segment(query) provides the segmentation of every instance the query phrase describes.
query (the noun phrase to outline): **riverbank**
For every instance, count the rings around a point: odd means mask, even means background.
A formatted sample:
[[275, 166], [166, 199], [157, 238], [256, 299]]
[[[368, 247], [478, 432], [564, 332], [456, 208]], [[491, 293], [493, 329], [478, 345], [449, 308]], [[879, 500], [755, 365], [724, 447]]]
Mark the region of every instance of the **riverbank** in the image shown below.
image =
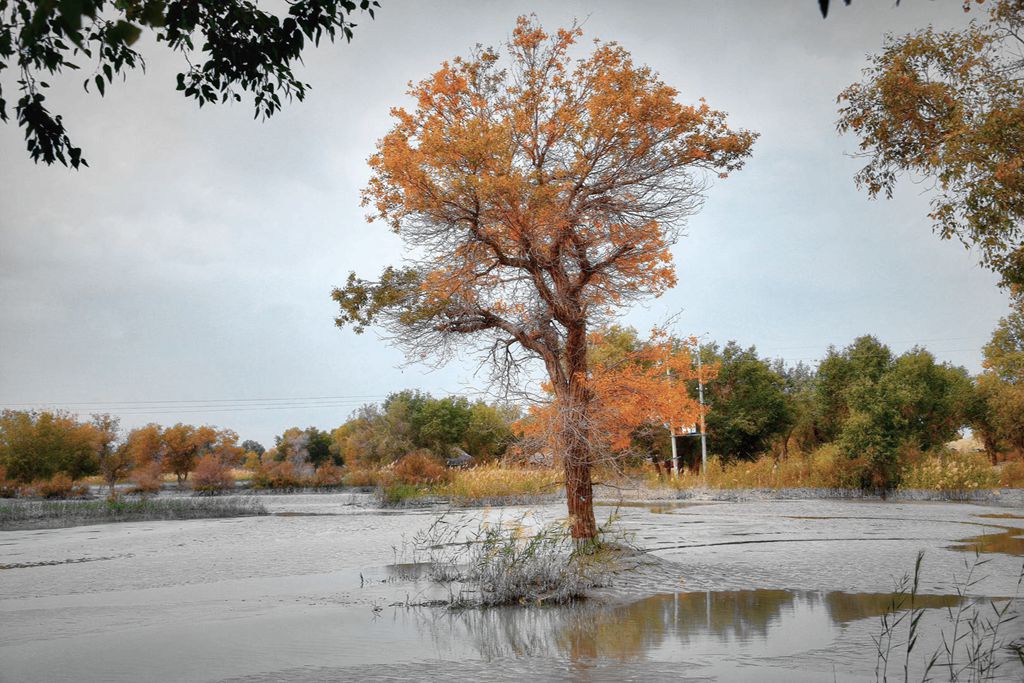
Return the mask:
[[235, 496], [215, 497], [187, 495], [165, 498], [150, 497], [133, 499], [124, 498], [116, 500], [62, 500], [58, 501], [18, 500], [0, 501], [0, 531], [35, 529], [51, 529], [98, 524], [161, 520], [210, 519], [265, 515], [268, 511], [261, 503], [248, 496]]

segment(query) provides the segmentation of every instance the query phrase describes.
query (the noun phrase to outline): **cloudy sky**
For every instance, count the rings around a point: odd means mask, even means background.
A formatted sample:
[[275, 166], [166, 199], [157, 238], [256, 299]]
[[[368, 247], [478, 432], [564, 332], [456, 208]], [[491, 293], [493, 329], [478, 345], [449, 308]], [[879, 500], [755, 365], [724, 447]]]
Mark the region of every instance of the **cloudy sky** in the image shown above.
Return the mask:
[[762, 133], [747, 168], [711, 188], [704, 211], [692, 218], [675, 252], [680, 278], [675, 290], [624, 318], [641, 329], [680, 312], [675, 332], [756, 345], [761, 352], [794, 362], [818, 360], [829, 344], [844, 345], [860, 334], [874, 333], [898, 352], [923, 344], [941, 359], [979, 371], [981, 348], [1008, 301], [971, 252], [931, 234], [923, 186], [906, 183], [893, 201], [870, 201], [853, 186], [855, 140], [835, 134], [836, 93], [858, 77], [866, 52], [878, 49], [885, 31], [904, 32], [927, 25], [960, 26], [967, 21], [958, 0], [859, 0], [822, 20], [813, 0], [782, 2], [406, 2], [383, 0], [376, 21], [362, 20], [351, 45], [325, 45], [308, 53], [302, 77], [314, 86], [310, 97], [262, 124], [242, 105], [199, 109], [173, 90], [180, 59], [151, 43], [142, 43], [148, 69], [109, 89], [104, 99], [83, 94], [75, 76], [49, 98], [92, 164], [80, 172], [31, 164], [16, 126], [0, 127], [0, 406], [18, 408], [41, 404], [121, 414], [125, 426], [183, 421], [225, 426], [266, 443], [290, 425], [337, 427], [356, 406], [403, 388], [472, 394], [487, 389], [471, 358], [436, 371], [412, 365], [371, 332], [360, 336], [334, 328], [330, 292], [352, 269], [371, 276], [399, 257], [399, 242], [383, 226], [366, 224], [358, 198], [374, 143], [389, 127], [388, 108], [406, 102], [405, 83], [428, 75], [442, 60], [507, 38], [517, 15], [534, 11], [547, 28], [584, 18], [587, 36], [617, 40], [679, 90], [685, 103], [701, 98], [731, 114], [731, 124]]

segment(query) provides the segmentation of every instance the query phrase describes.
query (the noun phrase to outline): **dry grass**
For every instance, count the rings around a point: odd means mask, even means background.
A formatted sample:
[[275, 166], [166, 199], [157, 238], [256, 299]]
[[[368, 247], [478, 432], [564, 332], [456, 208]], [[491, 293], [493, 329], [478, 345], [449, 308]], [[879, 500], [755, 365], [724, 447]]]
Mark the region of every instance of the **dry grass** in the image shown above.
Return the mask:
[[[793, 454], [777, 461], [768, 455], [754, 461], [723, 462], [717, 457], [709, 458], [706, 479], [695, 473], [684, 473], [677, 478], [659, 478], [652, 469], [646, 472], [646, 483], [653, 488], [666, 487], [683, 490], [705, 487], [716, 489], [784, 489], [788, 488], [857, 489], [861, 487], [865, 463], [845, 458], [834, 446], [826, 445], [809, 454]], [[900, 488], [942, 491], [954, 493], [990, 489], [1000, 487], [1024, 487], [1024, 463], [1010, 462], [995, 467], [981, 454], [947, 451], [939, 454], [919, 454], [907, 460]]]
[[354, 467], [351, 469], [346, 468], [346, 472], [343, 477], [343, 484], [347, 486], [363, 488], [370, 488], [379, 486], [384, 484], [389, 474], [380, 469], [361, 467]]
[[561, 490], [562, 475], [559, 470], [547, 468], [515, 468], [503, 467], [497, 464], [490, 464], [464, 470], [453, 470], [451, 481], [437, 488], [435, 493], [445, 496], [458, 503], [477, 503], [487, 501], [495, 501], [505, 498], [525, 499], [556, 494]]
[[901, 488], [910, 489], [922, 489], [953, 492], [966, 492], [997, 487], [999, 483], [999, 473], [984, 455], [973, 453], [964, 453], [952, 450], [945, 453], [925, 457], [907, 467], [904, 473]]
[[740, 461], [725, 463], [715, 456], [709, 457], [706, 478], [694, 473], [684, 472], [677, 478], [660, 478], [652, 471], [648, 473], [648, 482], [652, 487], [667, 486], [678, 489], [688, 489], [704, 487], [719, 489], [749, 489], [764, 488], [771, 489], [794, 488], [857, 488], [859, 480], [859, 469], [856, 463], [845, 459], [833, 446], [825, 446], [810, 454], [795, 454], [777, 461], [768, 455], [754, 461]]
[[160, 499], [146, 498], [135, 500], [65, 501], [13, 501], [0, 504], [0, 530], [31, 528], [57, 528], [89, 524], [149, 520], [172, 520], [247, 516], [268, 514], [261, 503], [248, 497], [214, 498], [189, 498]]
[[1024, 488], [1024, 460], [1015, 460], [1006, 462], [997, 467], [999, 474], [999, 486], [1006, 488]]

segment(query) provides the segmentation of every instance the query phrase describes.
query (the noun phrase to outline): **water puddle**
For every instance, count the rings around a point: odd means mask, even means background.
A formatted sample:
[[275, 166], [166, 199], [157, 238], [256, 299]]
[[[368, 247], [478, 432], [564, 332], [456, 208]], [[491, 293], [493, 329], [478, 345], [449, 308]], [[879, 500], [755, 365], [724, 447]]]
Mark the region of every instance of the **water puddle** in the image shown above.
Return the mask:
[[676, 510], [687, 508], [713, 505], [714, 503], [705, 502], [683, 501], [623, 501], [619, 502], [611, 501], [597, 501], [594, 505], [603, 507], [626, 508], [632, 508], [645, 509], [650, 512], [656, 514], [669, 514]]
[[956, 544], [947, 548], [952, 550], [976, 553], [1000, 553], [1018, 557], [1024, 556], [1024, 529], [1005, 527], [1003, 531], [998, 533], [984, 534], [963, 539]]

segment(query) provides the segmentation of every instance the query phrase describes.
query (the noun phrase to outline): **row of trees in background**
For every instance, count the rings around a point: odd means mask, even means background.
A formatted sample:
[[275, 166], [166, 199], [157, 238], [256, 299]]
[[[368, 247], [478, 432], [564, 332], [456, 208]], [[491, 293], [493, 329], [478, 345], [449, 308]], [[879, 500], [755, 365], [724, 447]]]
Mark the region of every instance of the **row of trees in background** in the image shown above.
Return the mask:
[[[688, 362], [690, 356], [670, 349], [700, 353], [704, 369], [707, 428], [710, 450], [724, 461], [752, 460], [770, 453], [777, 459], [832, 444], [848, 459], [862, 486], [885, 487], [897, 483], [907, 454], [935, 451], [970, 426], [994, 464], [1007, 454], [1024, 455], [1024, 297], [1018, 296], [984, 348], [984, 372], [972, 379], [964, 368], [938, 362], [928, 350], [917, 347], [897, 356], [874, 336], [861, 336], [843, 349], [831, 348], [817, 367], [771, 359], [731, 341], [723, 346], [711, 342], [694, 349], [691, 340], [642, 339], [632, 328], [613, 327], [591, 337], [590, 354], [595, 367], [610, 374], [599, 397], [609, 418], [601, 445], [612, 459], [666, 460], [671, 449], [664, 422], [638, 419], [630, 415], [640, 394], [658, 394], [642, 381], [652, 372], [665, 373], [661, 354]], [[195, 472], [196, 486], [224, 481], [230, 468], [247, 466], [264, 485], [295, 485], [301, 482], [340, 483], [340, 469], [367, 470], [391, 466], [412, 453], [441, 467], [446, 459], [462, 464], [493, 461], [511, 452], [528, 454], [545, 448], [543, 410], [524, 411], [515, 405], [486, 403], [456, 396], [437, 398], [421, 391], [407, 390], [389, 395], [383, 403], [363, 406], [335, 430], [288, 428], [268, 450], [254, 440], [241, 441], [234, 431], [208, 426], [150, 424], [122, 433], [117, 417], [96, 414], [87, 422], [65, 412], [5, 411], [0, 417], [0, 466], [12, 482], [34, 482], [61, 475], [72, 481], [99, 474], [113, 492], [115, 483], [131, 477], [141, 489], [158, 487], [161, 474], [172, 474], [182, 484]], [[696, 371], [677, 367], [683, 398], [696, 396]], [[651, 414], [651, 406], [641, 405], [642, 414]], [[669, 414], [669, 407], [652, 410]]]
[[[1002, 319], [984, 351], [984, 373], [972, 379], [964, 368], [938, 362], [929, 351], [918, 346], [898, 356], [873, 336], [864, 335], [842, 349], [831, 347], [816, 368], [803, 363], [791, 365], [759, 355], [755, 347], [744, 348], [732, 341], [723, 346], [711, 342], [698, 349], [704, 366], [707, 431], [710, 451], [725, 460], [753, 460], [769, 452], [779, 459], [794, 450], [805, 454], [827, 444], [835, 444], [861, 474], [863, 486], [886, 487], [897, 483], [904, 454], [932, 451], [955, 439], [964, 427], [972, 428], [994, 465], [1004, 453], [1024, 454], [1024, 297], [1016, 296], [1010, 314]], [[661, 424], [646, 424], [634, 431], [631, 449], [667, 459], [670, 448], [667, 429]], [[592, 353], [597, 359], [620, 348], [635, 349], [643, 344], [633, 329], [615, 328]], [[690, 397], [697, 397], [697, 382], [689, 381]], [[684, 440], [679, 447], [689, 451]]]
[[389, 396], [381, 405], [368, 405], [359, 409], [354, 417], [333, 432], [333, 439], [339, 454], [348, 462], [365, 466], [388, 465], [414, 450], [427, 450], [437, 458], [449, 458], [466, 453], [480, 463], [503, 455], [514, 439], [513, 427], [521, 415], [518, 407], [470, 400], [463, 397], [435, 398], [419, 391], [407, 390]]
[[123, 432], [118, 417], [100, 413], [85, 421], [65, 411], [4, 411], [0, 416], [0, 479], [9, 493], [15, 490], [12, 485], [51, 481], [56, 477], [65, 484], [53, 489], [56, 494], [69, 491], [72, 483], [88, 476], [100, 475], [113, 494], [116, 483], [130, 478], [140, 492], [158, 490], [163, 474], [172, 474], [182, 486], [193, 472], [194, 488], [223, 488], [233, 483], [229, 470], [244, 466], [256, 473], [257, 482], [268, 486], [340, 483], [339, 470], [347, 461], [360, 468], [384, 467], [415, 451], [443, 466], [443, 458], [469, 455], [482, 462], [500, 456], [513, 441], [512, 427], [518, 416], [518, 410], [459, 397], [436, 398], [418, 391], [404, 391], [390, 395], [382, 405], [365, 405], [349, 420], [333, 431], [294, 427], [284, 431], [269, 450], [254, 440], [241, 441], [234, 431], [206, 425], [198, 426], [180, 423], [166, 427], [152, 423]]

